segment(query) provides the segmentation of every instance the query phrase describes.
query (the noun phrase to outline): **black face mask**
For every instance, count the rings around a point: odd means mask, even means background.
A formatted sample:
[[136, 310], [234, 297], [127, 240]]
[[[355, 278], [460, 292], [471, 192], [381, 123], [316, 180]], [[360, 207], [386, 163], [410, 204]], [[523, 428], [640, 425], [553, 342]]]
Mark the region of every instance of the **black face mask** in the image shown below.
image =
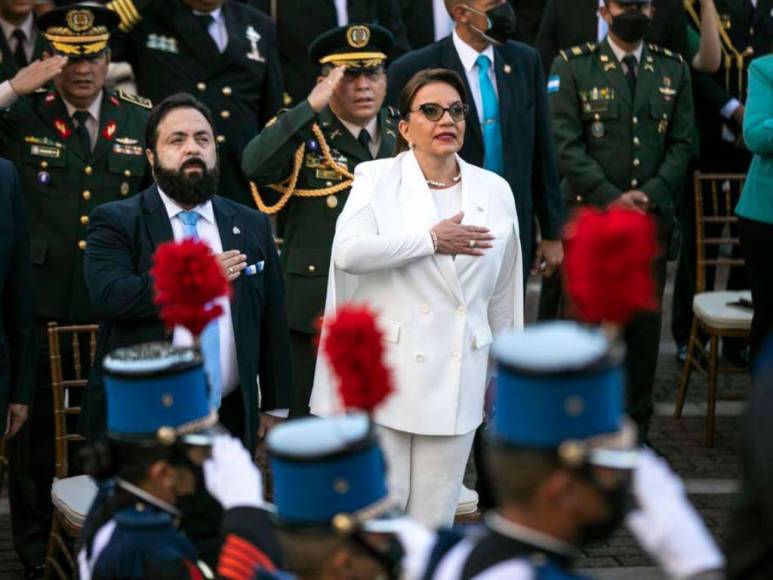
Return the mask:
[[473, 26], [473, 28], [483, 35], [485, 38], [494, 44], [499, 45], [505, 44], [515, 30], [516, 20], [516, 15], [511, 5], [506, 2], [491, 9], [484, 13], [466, 5], [466, 8], [471, 11], [484, 16], [488, 19], [488, 30], [481, 30]]
[[625, 42], [633, 44], [637, 43], [643, 39], [650, 29], [651, 19], [646, 15], [640, 12], [633, 11], [623, 13], [613, 17], [610, 29], [615, 35]]
[[[208, 170], [204, 161], [198, 158], [191, 158], [183, 162], [179, 170], [168, 169], [157, 162], [153, 170], [154, 177], [158, 185], [166, 195], [184, 207], [194, 207], [206, 202], [216, 193], [219, 181], [219, 172], [217, 166]], [[187, 174], [183, 171], [189, 167], [198, 167], [202, 169], [202, 174]]]
[[607, 513], [606, 517], [596, 522], [585, 524], [579, 532], [577, 544], [581, 545], [606, 539], [622, 524], [631, 506], [630, 483], [626, 482], [611, 489], [603, 487], [591, 476], [587, 478], [604, 498], [607, 508]]

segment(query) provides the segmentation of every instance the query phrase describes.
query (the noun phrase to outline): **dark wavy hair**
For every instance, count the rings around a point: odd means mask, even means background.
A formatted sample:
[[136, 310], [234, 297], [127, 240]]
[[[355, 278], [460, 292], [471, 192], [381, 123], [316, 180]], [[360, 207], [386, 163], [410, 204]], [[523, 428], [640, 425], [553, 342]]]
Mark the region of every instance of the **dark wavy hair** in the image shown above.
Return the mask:
[[[407, 120], [411, 112], [416, 95], [422, 88], [430, 84], [439, 83], [443, 83], [448, 85], [455, 89], [459, 95], [462, 103], [467, 104], [467, 95], [464, 83], [460, 76], [452, 70], [440, 68], [435, 68], [431, 69], [425, 69], [418, 72], [412, 77], [404, 87], [399, 98], [398, 109], [401, 120]], [[396, 154], [398, 154], [409, 149], [407, 141], [399, 133], [397, 145]]]
[[152, 108], [149, 114], [146, 125], [145, 136], [146, 146], [155, 153], [158, 135], [158, 127], [168, 113], [176, 109], [183, 108], [191, 108], [200, 112], [206, 119], [212, 130], [214, 135], [216, 132], [214, 122], [210, 109], [203, 103], [188, 93], [179, 93], [168, 96]]

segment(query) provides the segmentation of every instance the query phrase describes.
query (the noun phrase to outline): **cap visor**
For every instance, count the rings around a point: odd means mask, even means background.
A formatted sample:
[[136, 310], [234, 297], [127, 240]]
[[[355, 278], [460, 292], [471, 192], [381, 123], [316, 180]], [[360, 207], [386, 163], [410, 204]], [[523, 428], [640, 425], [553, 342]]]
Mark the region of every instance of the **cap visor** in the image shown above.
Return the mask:
[[211, 446], [215, 437], [221, 435], [227, 435], [231, 433], [220, 423], [214, 425], [192, 433], [186, 434], [181, 436], [181, 439], [185, 444], [193, 446]]
[[588, 441], [590, 448], [588, 455], [588, 462], [593, 465], [614, 469], [629, 470], [635, 468], [638, 461], [639, 453], [637, 446], [637, 433], [635, 425], [630, 419], [626, 417], [621, 428], [617, 433], [596, 437]]

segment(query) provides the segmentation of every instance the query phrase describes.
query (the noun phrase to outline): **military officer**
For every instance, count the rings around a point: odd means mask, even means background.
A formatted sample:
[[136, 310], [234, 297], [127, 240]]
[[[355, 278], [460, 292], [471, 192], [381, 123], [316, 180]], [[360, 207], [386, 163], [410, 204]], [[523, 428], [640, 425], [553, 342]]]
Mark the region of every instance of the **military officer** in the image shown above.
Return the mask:
[[[604, 207], [614, 204], [652, 215], [657, 221], [662, 249], [667, 248], [674, 215], [673, 198], [680, 190], [690, 156], [693, 110], [689, 71], [681, 56], [642, 41], [651, 21], [652, 0], [608, 0], [599, 10], [609, 26], [609, 35], [598, 45], [589, 43], [562, 51], [553, 64], [548, 86], [554, 133], [563, 180], [562, 193], [568, 204]], [[658, 353], [661, 313], [638, 314], [626, 331], [628, 383], [628, 412], [637, 423], [642, 440], [646, 440], [652, 409], [651, 396]], [[662, 251], [654, 266], [660, 299], [665, 281], [666, 254]]]
[[[69, 325], [93, 322], [97, 317], [88, 298], [82, 265], [89, 214], [98, 204], [130, 196], [138, 191], [145, 175], [144, 129], [150, 103], [147, 99], [123, 93], [107, 93], [103, 86], [110, 58], [108, 47], [109, 31], [119, 21], [111, 11], [97, 7], [75, 5], [49, 12], [37, 22], [56, 55], [23, 68], [13, 78], [0, 84], [0, 153], [17, 164], [30, 222], [31, 253], [41, 345], [48, 345], [47, 325], [50, 320]], [[50, 489], [53, 472], [53, 424], [48, 353], [45, 347], [40, 352], [37, 384], [32, 405], [30, 422], [10, 445], [12, 465], [9, 487], [14, 506], [12, 516], [16, 546], [25, 564], [31, 571], [43, 563], [50, 522]], [[42, 88], [52, 77], [54, 86], [51, 90]], [[65, 353], [62, 358], [65, 365], [73, 358]]]
[[246, 148], [243, 158], [244, 172], [260, 187], [255, 192], [255, 201], [261, 210], [270, 214], [279, 213], [279, 232], [284, 238], [281, 258], [287, 288], [288, 312], [294, 359], [294, 400], [291, 415], [307, 414], [315, 361], [313, 339], [317, 331], [316, 320], [324, 308], [330, 255], [336, 220], [346, 201], [356, 165], [364, 161], [394, 155], [397, 135], [397, 113], [391, 108], [382, 108], [386, 87], [384, 61], [393, 41], [392, 33], [377, 25], [353, 25], [333, 29], [319, 36], [310, 47], [310, 57], [323, 67], [315, 87], [306, 99], [271, 122]]
[[[195, 580], [213, 577], [213, 568], [219, 578], [251, 578], [258, 564], [270, 563], [278, 555], [271, 537], [260, 474], [249, 453], [239, 440], [226, 435], [218, 423], [218, 414], [209, 408], [209, 390], [200, 352], [191, 348], [172, 347], [164, 343], [146, 343], [113, 351], [105, 359], [108, 439], [84, 450], [84, 468], [99, 484], [100, 490], [90, 509], [82, 534], [78, 561], [80, 578], [175, 578]], [[209, 495], [225, 509], [220, 526], [224, 541], [210, 564], [200, 561], [202, 551], [184, 533], [188, 511], [182, 499]]]
[[242, 153], [247, 144], [282, 105], [283, 85], [275, 28], [266, 15], [235, 0], [114, 0], [107, 5], [121, 16], [121, 33], [114, 36], [111, 44], [117, 60], [125, 60], [132, 65], [139, 92], [156, 102], [178, 92], [189, 92], [209, 107], [215, 117], [220, 163], [220, 195], [251, 206], [250, 185], [240, 166]]

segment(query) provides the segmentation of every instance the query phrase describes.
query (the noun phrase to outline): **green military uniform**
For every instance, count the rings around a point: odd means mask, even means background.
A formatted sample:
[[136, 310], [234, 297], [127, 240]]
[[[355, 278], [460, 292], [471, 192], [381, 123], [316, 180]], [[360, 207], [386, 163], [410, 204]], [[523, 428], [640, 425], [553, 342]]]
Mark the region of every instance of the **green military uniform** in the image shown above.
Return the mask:
[[123, 93], [103, 93], [99, 121], [99, 137], [91, 152], [85, 151], [78, 139], [71, 119], [59, 94], [43, 90], [21, 99], [0, 114], [0, 154], [14, 162], [19, 172], [30, 224], [31, 245], [38, 318], [83, 323], [92, 322], [96, 319], [87, 294], [82, 265], [82, 260], [89, 214], [98, 204], [122, 198], [137, 192], [146, 173], [144, 130], [151, 103], [147, 99]]
[[[333, 113], [329, 107], [316, 114], [305, 98], [300, 104], [281, 113], [248, 145], [243, 155], [243, 169], [259, 188], [254, 193], [256, 205], [266, 213], [278, 213], [279, 234], [283, 239], [281, 259], [287, 291], [288, 317], [293, 345], [294, 401], [291, 411], [294, 415], [307, 413], [316, 355], [313, 340], [317, 330], [317, 320], [324, 310], [329, 265], [336, 221], [344, 206], [351, 186], [354, 169], [359, 163], [373, 159], [368, 147], [358, 140]], [[379, 147], [376, 158], [392, 157], [396, 149], [398, 113], [389, 106], [378, 113]], [[391, 35], [381, 27], [359, 25], [331, 30], [319, 39], [344, 39], [347, 31], [354, 29], [371, 31], [391, 40]], [[344, 41], [334, 46], [344, 45], [348, 57], [356, 57], [358, 50], [373, 54], [374, 48], [367, 44], [357, 48], [349, 46]], [[376, 60], [381, 65], [384, 54]]]
[[[689, 70], [681, 56], [651, 44], [645, 44], [641, 53], [633, 92], [623, 67], [606, 39], [598, 45], [590, 43], [563, 51], [555, 61], [547, 84], [562, 179], [562, 193], [569, 206], [585, 204], [604, 208], [628, 190], [640, 190], [649, 197], [652, 215], [657, 218], [661, 243], [667, 247], [674, 216], [674, 197], [680, 192], [692, 148], [693, 105]], [[642, 438], [646, 435], [652, 410], [651, 395], [657, 358], [660, 329], [660, 312], [640, 315], [627, 327], [625, 336], [628, 348], [629, 414], [637, 421]], [[665, 254], [655, 263], [655, 274], [661, 295], [665, 279]]]

